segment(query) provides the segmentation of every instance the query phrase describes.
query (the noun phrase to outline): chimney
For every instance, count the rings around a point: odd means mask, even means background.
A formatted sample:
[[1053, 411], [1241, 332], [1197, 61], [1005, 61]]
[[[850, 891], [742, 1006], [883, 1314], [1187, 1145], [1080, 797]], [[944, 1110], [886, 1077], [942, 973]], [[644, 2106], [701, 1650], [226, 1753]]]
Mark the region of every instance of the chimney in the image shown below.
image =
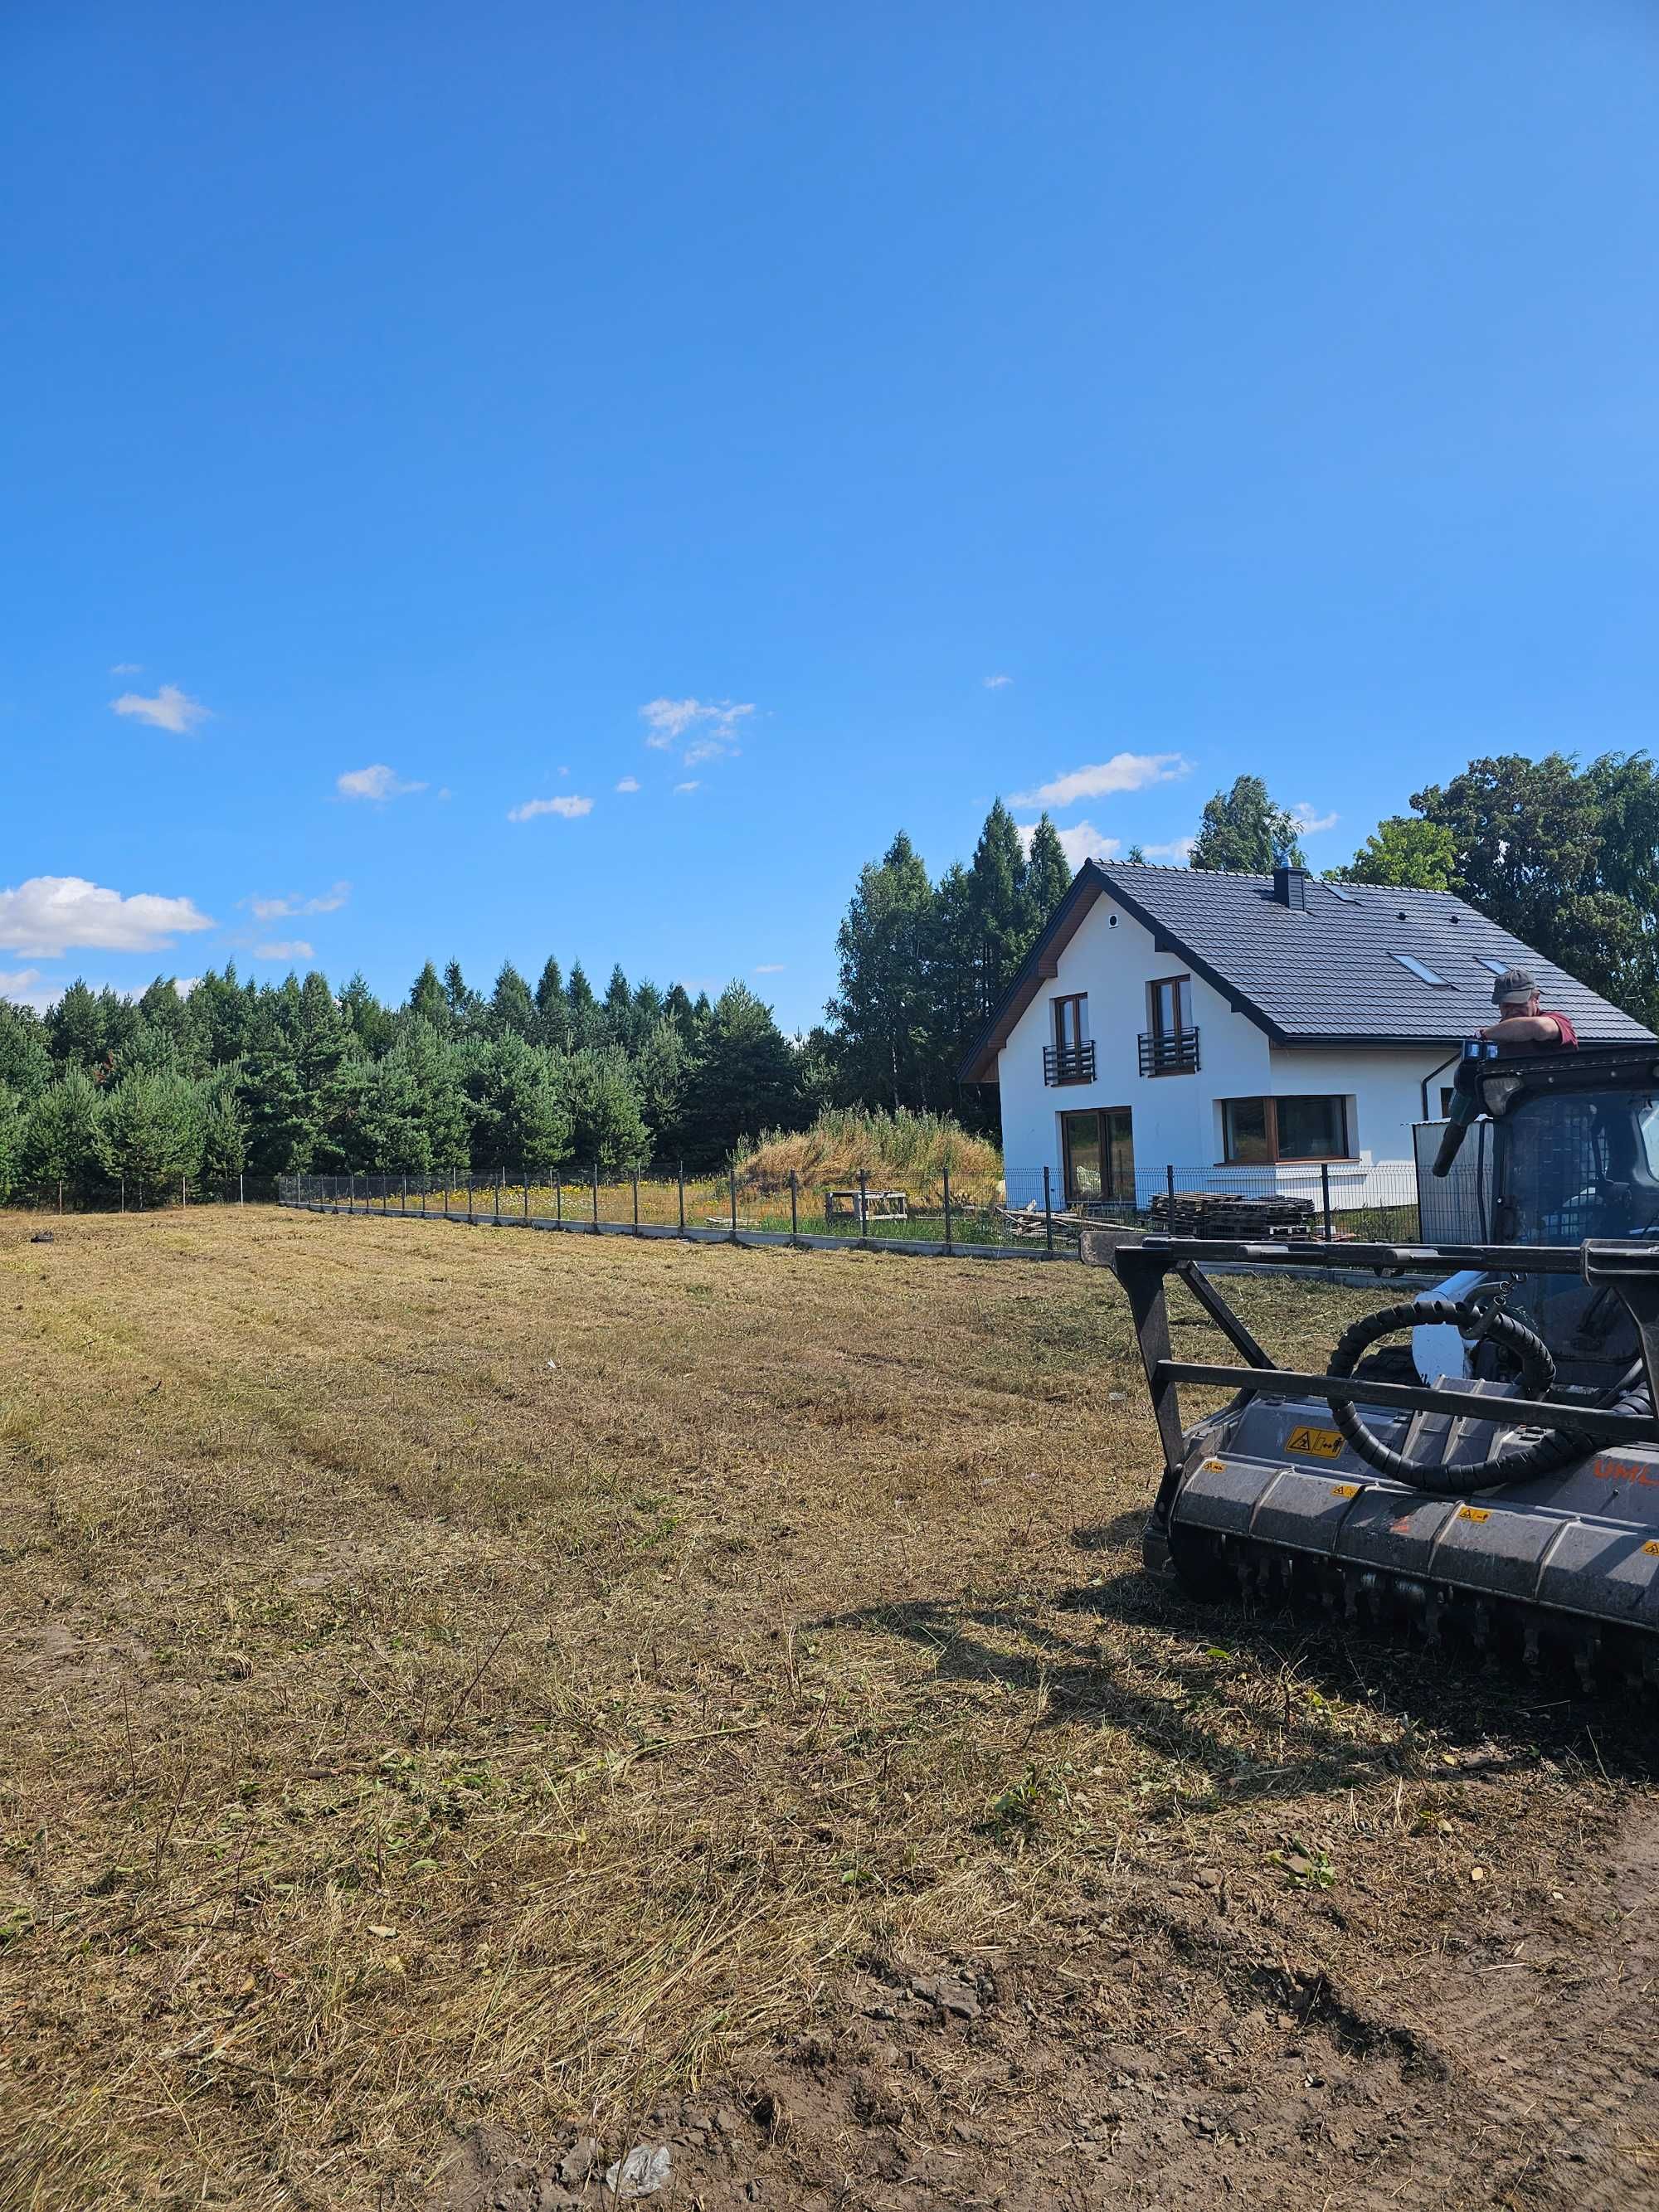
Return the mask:
[[1305, 911], [1306, 902], [1305, 894], [1308, 878], [1306, 870], [1293, 862], [1287, 853], [1281, 851], [1276, 856], [1272, 878], [1273, 899], [1291, 911]]

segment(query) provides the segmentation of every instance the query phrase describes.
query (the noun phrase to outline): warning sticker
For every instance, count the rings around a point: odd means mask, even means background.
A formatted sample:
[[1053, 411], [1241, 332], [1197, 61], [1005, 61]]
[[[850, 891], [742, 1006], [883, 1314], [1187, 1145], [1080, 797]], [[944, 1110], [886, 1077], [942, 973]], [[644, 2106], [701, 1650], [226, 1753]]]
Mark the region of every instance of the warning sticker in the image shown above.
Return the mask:
[[1332, 1486], [1331, 1495], [1346, 1498], [1354, 1498], [1359, 1494], [1360, 1486], [1354, 1484], [1340, 1484]]
[[1489, 1510], [1465, 1505], [1459, 1509], [1458, 1517], [1478, 1522], [1486, 1522], [1491, 1516]]
[[1659, 1557], [1659, 1540], [1650, 1540], [1644, 1543], [1641, 1548], [1645, 1555]]
[[1224, 1461], [1219, 1458], [1212, 1457], [1205, 1460], [1202, 1463], [1202, 1471], [1212, 1473], [1224, 1471], [1225, 1466]]
[[1299, 1425], [1291, 1430], [1286, 1440], [1285, 1449], [1292, 1452], [1333, 1459], [1340, 1455], [1343, 1439], [1338, 1431]]

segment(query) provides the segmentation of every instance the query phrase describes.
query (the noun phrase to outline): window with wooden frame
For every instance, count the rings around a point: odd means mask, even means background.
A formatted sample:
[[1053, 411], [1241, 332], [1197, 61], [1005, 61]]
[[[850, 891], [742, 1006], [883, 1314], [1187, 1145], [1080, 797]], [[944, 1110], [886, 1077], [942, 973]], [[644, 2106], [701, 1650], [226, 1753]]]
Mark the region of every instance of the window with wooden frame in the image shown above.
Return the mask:
[[1268, 1097], [1221, 1101], [1224, 1162], [1228, 1164], [1262, 1164], [1351, 1158], [1348, 1100], [1339, 1096]]
[[1188, 1033], [1192, 1028], [1190, 976], [1184, 975], [1154, 981], [1148, 984], [1151, 1034], [1158, 1040], [1175, 1039]]
[[1088, 1040], [1087, 994], [1076, 994], [1055, 998], [1053, 1001], [1054, 1044], [1062, 1053], [1076, 1051]]

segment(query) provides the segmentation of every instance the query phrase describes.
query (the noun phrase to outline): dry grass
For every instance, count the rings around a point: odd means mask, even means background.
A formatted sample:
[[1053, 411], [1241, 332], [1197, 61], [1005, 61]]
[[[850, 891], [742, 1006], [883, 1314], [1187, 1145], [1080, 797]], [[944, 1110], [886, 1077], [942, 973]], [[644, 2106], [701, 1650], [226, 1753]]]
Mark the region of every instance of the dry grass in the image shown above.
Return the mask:
[[904, 1188], [915, 1205], [938, 1206], [942, 1199], [944, 1170], [948, 1166], [957, 1200], [991, 1203], [1002, 1188], [1003, 1165], [1000, 1152], [994, 1141], [966, 1133], [948, 1115], [862, 1109], [826, 1109], [806, 1131], [771, 1133], [738, 1162], [739, 1192], [772, 1196], [787, 1190], [792, 1171], [807, 1192], [821, 1193], [826, 1186], [855, 1187], [860, 1170], [867, 1172], [872, 1188]]
[[[1212, 1850], [1276, 1885], [1286, 1840], [1334, 1867], [1358, 1923], [1405, 1878], [1431, 1942], [1459, 1856], [1437, 1747], [1494, 1727], [1492, 1705], [1416, 1710], [1329, 1653], [1188, 1616], [1138, 1577], [1134, 1540], [1153, 1455], [1115, 1286], [1082, 1270], [564, 1239], [248, 1211], [60, 1223], [49, 1248], [0, 1217], [0, 1911], [6, 2207], [417, 2204], [453, 2130], [484, 2115], [543, 2143], [574, 2116], [637, 2111], [659, 2087], [715, 2077], [813, 2008], [849, 1960], [1016, 1942], [1076, 1898]], [[1282, 1283], [1240, 1294], [1254, 1324], [1309, 1364], [1364, 1297]], [[1480, 1840], [1494, 1882], [1532, 1881], [1559, 1839], [1543, 1791], [1518, 1786]]]

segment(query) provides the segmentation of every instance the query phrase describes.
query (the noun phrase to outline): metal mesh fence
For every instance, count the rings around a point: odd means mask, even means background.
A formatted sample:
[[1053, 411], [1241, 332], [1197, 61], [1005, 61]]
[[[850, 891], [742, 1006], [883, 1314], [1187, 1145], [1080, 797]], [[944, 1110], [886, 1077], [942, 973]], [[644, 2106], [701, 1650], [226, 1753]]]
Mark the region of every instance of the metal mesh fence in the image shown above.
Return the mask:
[[242, 1174], [220, 1177], [198, 1176], [168, 1177], [144, 1182], [131, 1178], [82, 1176], [52, 1181], [27, 1180], [15, 1188], [9, 1204], [21, 1209], [64, 1214], [94, 1212], [146, 1212], [201, 1206], [270, 1205], [283, 1202], [279, 1186], [294, 1179]]
[[956, 1182], [946, 1170], [922, 1188], [896, 1188], [866, 1171], [837, 1182], [809, 1186], [795, 1176], [767, 1183], [740, 1167], [710, 1172], [656, 1162], [633, 1166], [422, 1173], [394, 1170], [281, 1177], [282, 1203], [331, 1212], [430, 1218], [594, 1234], [685, 1237], [695, 1240], [883, 1246], [933, 1252], [1047, 1256], [1074, 1252], [1082, 1230], [1097, 1224], [1180, 1235], [1413, 1243], [1422, 1236], [1418, 1173], [1413, 1163], [1341, 1163], [1139, 1172], [1121, 1192], [1064, 1194], [1052, 1172], [1009, 1173], [989, 1188]]

